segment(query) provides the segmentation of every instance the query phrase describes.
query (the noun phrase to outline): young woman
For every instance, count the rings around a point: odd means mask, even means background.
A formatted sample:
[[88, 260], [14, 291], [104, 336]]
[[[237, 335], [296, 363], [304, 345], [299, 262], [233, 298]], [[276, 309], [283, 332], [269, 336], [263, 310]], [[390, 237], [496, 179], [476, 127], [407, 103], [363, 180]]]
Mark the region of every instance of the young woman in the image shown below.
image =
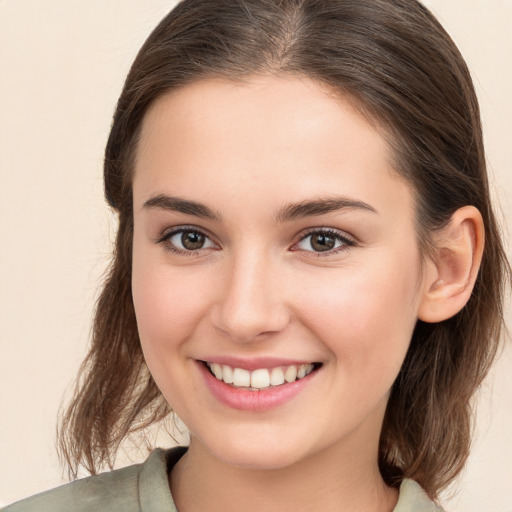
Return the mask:
[[118, 103], [105, 155], [106, 200], [119, 214], [116, 253], [97, 308], [93, 341], [74, 399], [63, 421], [60, 446], [73, 472], [81, 464], [92, 472], [112, 459], [121, 441], [131, 432], [161, 420], [174, 411], [190, 429], [190, 447], [167, 451], [155, 450], [144, 464], [83, 479], [8, 507], [8, 511], [50, 510], [197, 511], [238, 510], [435, 511], [437, 494], [460, 472], [469, 453], [471, 398], [494, 358], [502, 325], [502, 295], [509, 271], [489, 198], [478, 106], [467, 67], [452, 41], [425, 7], [414, 0], [323, 1], [319, 0], [184, 0], [156, 27], [135, 60]]

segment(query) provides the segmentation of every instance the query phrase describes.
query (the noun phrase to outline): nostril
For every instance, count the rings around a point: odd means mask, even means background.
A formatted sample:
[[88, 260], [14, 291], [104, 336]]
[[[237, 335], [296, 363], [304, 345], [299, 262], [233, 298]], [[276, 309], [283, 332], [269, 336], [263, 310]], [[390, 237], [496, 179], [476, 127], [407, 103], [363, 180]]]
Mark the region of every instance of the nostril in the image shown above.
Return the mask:
[[[238, 342], [249, 342], [264, 339], [283, 330], [288, 324], [290, 320], [290, 314], [283, 299], [281, 290], [277, 290], [276, 281], [272, 280], [271, 273], [262, 274], [261, 265], [244, 261], [243, 268], [239, 265], [232, 270], [233, 274], [226, 284], [218, 289], [217, 299], [211, 310], [211, 321], [216, 330], [224, 336]], [[254, 254], [247, 259], [254, 260]]]
[[219, 325], [215, 325], [215, 330], [220, 333], [224, 337], [226, 337], [233, 341], [241, 343], [263, 341], [280, 332], [280, 329], [272, 330], [261, 330], [256, 326], [252, 326], [248, 325], [240, 326], [233, 325], [220, 327]]

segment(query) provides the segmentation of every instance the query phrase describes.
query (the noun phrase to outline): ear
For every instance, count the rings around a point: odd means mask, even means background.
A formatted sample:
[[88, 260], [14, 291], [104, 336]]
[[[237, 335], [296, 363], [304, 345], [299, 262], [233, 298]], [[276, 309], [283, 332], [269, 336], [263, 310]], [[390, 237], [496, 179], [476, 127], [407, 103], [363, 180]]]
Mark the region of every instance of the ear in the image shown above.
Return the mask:
[[457, 210], [452, 216], [448, 224], [439, 231], [434, 234], [435, 254], [429, 260], [424, 292], [418, 313], [418, 318], [423, 321], [433, 323], [445, 320], [455, 315], [465, 306], [471, 295], [478, 273], [482, 257], [484, 245], [484, 227], [482, 217], [478, 209], [472, 206], [466, 206]]

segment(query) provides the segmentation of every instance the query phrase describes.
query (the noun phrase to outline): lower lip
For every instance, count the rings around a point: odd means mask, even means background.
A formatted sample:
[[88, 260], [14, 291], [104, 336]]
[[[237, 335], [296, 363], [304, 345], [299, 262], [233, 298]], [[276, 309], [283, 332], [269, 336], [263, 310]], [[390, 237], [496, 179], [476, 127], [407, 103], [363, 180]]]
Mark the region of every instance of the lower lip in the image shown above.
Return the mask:
[[222, 403], [232, 408], [247, 411], [266, 411], [280, 406], [292, 399], [308, 386], [319, 370], [316, 370], [301, 379], [272, 388], [268, 388], [256, 391], [233, 387], [216, 378], [206, 367], [204, 363], [198, 362], [200, 370], [211, 393]]

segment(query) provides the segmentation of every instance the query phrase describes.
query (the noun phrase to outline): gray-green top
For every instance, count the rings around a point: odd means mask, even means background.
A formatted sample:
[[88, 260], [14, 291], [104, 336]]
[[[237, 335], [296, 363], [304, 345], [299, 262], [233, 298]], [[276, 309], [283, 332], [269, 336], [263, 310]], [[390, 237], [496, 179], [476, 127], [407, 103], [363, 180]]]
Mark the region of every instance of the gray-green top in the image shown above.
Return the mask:
[[[153, 451], [145, 462], [76, 481], [25, 499], [4, 508], [1, 512], [163, 512], [177, 512], [168, 483], [168, 473], [187, 449], [183, 447], [167, 450], [157, 449]], [[443, 512], [440, 508], [430, 501], [420, 486], [412, 480], [404, 480], [400, 488], [400, 496], [394, 512]]]

